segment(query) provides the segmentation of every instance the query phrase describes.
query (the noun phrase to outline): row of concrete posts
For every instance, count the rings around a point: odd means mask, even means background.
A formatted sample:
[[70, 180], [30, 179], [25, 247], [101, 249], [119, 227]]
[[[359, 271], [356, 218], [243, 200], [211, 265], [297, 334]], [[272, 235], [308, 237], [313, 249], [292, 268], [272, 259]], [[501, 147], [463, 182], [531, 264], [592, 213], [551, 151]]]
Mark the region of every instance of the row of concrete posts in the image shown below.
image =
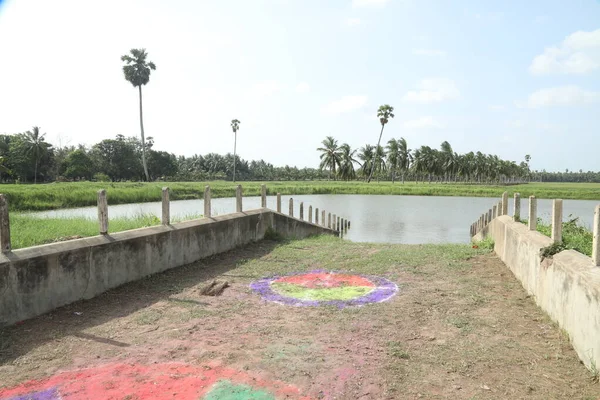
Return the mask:
[[[482, 214], [478, 220], [471, 225], [470, 230], [471, 238], [483, 230], [490, 224], [493, 219], [504, 215], [508, 215], [508, 193], [504, 192], [500, 201], [485, 213]], [[551, 234], [551, 238], [554, 243], [562, 243], [562, 237], [563, 205], [563, 199], [554, 199], [552, 203]], [[593, 250], [592, 259], [595, 266], [600, 267], [600, 205], [596, 205], [594, 212], [593, 237]], [[530, 231], [537, 231], [537, 200], [535, 196], [529, 196], [529, 208], [528, 227]], [[520, 213], [521, 207], [521, 199], [519, 193], [514, 193], [514, 205], [513, 220], [518, 222], [522, 219]]]
[[[7, 253], [11, 251], [10, 226], [10, 222], [8, 208], [8, 203], [5, 195], [0, 194], [0, 252]], [[350, 227], [350, 221], [335, 214], [328, 213], [324, 210], [321, 210], [321, 218], [319, 221], [319, 209], [316, 207], [314, 217], [314, 224], [322, 226], [339, 232], [343, 236]], [[99, 234], [104, 235], [108, 234], [109, 230], [108, 202], [106, 189], [97, 191], [97, 204], [98, 212]], [[171, 223], [170, 214], [170, 190], [167, 186], [162, 189], [162, 206], [161, 223], [168, 226]], [[211, 187], [207, 185], [204, 190], [204, 218], [211, 218], [212, 214], [211, 199]], [[243, 206], [242, 185], [236, 186], [236, 212], [243, 212]], [[267, 189], [264, 183], [261, 187], [261, 208], [267, 208]], [[307, 222], [313, 223], [313, 206], [308, 206], [308, 218]], [[277, 201], [276, 211], [281, 213], [281, 194], [277, 192]], [[300, 203], [299, 219], [305, 221], [304, 214], [304, 202]], [[293, 199], [289, 199], [289, 216], [294, 218]]]

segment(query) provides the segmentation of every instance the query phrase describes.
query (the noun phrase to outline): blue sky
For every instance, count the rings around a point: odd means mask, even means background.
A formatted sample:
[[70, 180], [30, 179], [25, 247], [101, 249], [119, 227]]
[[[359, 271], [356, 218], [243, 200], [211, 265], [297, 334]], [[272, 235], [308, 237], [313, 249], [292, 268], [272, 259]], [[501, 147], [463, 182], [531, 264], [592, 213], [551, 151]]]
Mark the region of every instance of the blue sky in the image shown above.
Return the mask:
[[328, 134], [355, 147], [375, 143], [380, 129], [375, 110], [384, 102], [395, 106], [396, 116], [386, 127], [383, 139], [405, 137], [412, 149], [422, 145], [436, 146], [447, 139], [457, 152], [481, 151], [519, 162], [530, 153], [534, 169], [561, 170], [600, 170], [597, 154], [600, 144], [600, 2], [596, 0], [551, 1], [337, 0], [222, 0], [207, 1], [111, 0], [96, 2], [72, 0], [5, 0], [0, 11], [0, 133], [16, 133], [39, 124], [52, 142], [64, 144], [93, 143], [116, 134], [139, 135], [136, 91], [122, 78], [120, 56], [133, 47], [145, 47], [157, 67], [144, 91], [146, 134], [155, 138], [156, 147], [182, 155], [233, 150], [233, 135], [228, 124], [233, 117], [242, 121], [237, 143], [240, 156], [249, 159], [262, 158], [277, 165], [318, 166], [317, 146]]

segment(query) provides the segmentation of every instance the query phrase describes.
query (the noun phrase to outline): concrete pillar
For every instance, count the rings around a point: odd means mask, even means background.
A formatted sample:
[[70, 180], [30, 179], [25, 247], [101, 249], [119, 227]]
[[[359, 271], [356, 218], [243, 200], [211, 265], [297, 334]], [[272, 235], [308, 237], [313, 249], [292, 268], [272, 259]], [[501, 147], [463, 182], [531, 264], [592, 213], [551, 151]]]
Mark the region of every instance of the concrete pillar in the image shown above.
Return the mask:
[[242, 187], [241, 185], [237, 185], [236, 192], [236, 212], [238, 212], [238, 213], [243, 211], [242, 200]]
[[530, 231], [536, 231], [537, 229], [537, 200], [535, 196], [530, 196], [529, 199], [529, 211], [528, 226]]
[[551, 237], [554, 243], [562, 243], [562, 224], [563, 202], [562, 198], [553, 200], [552, 215], [552, 230]]
[[349, 222], [348, 220], [345, 220], [344, 230], [347, 232], [348, 228]]
[[502, 210], [501, 215], [508, 215], [508, 192], [504, 192], [502, 196]]
[[492, 212], [492, 216], [494, 220], [498, 215], [497, 214], [497, 207], [498, 209], [497, 205], [493, 205]]
[[336, 230], [337, 230], [336, 227], [336, 214], [333, 214], [332, 218], [332, 222], [331, 229]]
[[316, 208], [315, 211], [315, 224], [318, 225], [319, 225], [319, 208]]
[[324, 210], [322, 210], [321, 216], [322, 222], [322, 226], [325, 227], [326, 225], [326, 211]]
[[209, 185], [205, 186], [204, 195], [204, 218], [210, 218], [211, 216], [211, 190]]
[[108, 234], [108, 208], [106, 190], [102, 189], [97, 192], [98, 219], [99, 223], [99, 233], [103, 235]]
[[600, 205], [596, 205], [594, 215], [593, 236], [592, 259], [595, 267], [600, 267]]
[[8, 203], [6, 198], [4, 194], [0, 194], [0, 253], [7, 253], [11, 251], [12, 247], [11, 248], [10, 225], [9, 218]]
[[293, 203], [293, 198], [290, 198], [289, 201], [289, 216], [292, 217], [294, 216]]
[[349, 230], [351, 227], [351, 221], [350, 222], [349, 220], [347, 225]]
[[497, 215], [498, 217], [503, 215], [502, 212], [502, 201], [499, 201], [497, 205]]
[[308, 222], [311, 223], [313, 222], [313, 212], [312, 205], [310, 205], [308, 209]]
[[327, 228], [331, 229], [331, 213], [328, 213], [327, 224]]
[[490, 208], [488, 211], [488, 224], [492, 221], [493, 217], [493, 210]]
[[520, 221], [520, 212], [521, 208], [520, 193], [514, 193], [514, 208], [513, 219], [516, 221]]
[[304, 220], [304, 207], [303, 202], [300, 202], [299, 212], [299, 216], [300, 220]]
[[267, 193], [266, 186], [265, 184], [261, 184], [261, 206], [262, 208], [266, 208], [267, 206]]
[[163, 225], [169, 225], [170, 223], [170, 207], [169, 192], [169, 188], [167, 187], [163, 187], [162, 190], [162, 214], [161, 221]]
[[336, 230], [338, 231], [342, 230], [340, 228], [340, 221], [341, 217], [338, 216], [337, 219], [336, 226]]
[[277, 193], [276, 207], [276, 211], [279, 213], [281, 213], [281, 194], [279, 193]]

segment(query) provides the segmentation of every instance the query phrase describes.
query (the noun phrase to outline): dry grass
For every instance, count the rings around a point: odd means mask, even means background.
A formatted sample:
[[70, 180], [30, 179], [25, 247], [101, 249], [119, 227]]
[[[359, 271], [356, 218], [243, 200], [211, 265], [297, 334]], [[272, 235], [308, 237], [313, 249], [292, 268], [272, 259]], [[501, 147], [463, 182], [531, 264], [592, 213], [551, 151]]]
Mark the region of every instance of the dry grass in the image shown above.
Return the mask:
[[[564, 334], [533, 303], [506, 267], [495, 257], [482, 250], [459, 245], [448, 246], [422, 245], [418, 246], [357, 244], [326, 237], [286, 243], [264, 242], [136, 282], [87, 301], [68, 306], [0, 333], [0, 385], [10, 386], [28, 379], [43, 377], [62, 369], [73, 369], [116, 361], [143, 363], [175, 361], [197, 364], [217, 361], [230, 367], [293, 384], [312, 398], [366, 399], [428, 398], [437, 399], [596, 399], [600, 388], [580, 363]], [[315, 269], [342, 270], [383, 276], [399, 284], [399, 294], [388, 302], [357, 308], [293, 308], [263, 301], [247, 287], [252, 280], [271, 274]], [[198, 290], [211, 279], [225, 279], [233, 285], [218, 297], [199, 296]]]

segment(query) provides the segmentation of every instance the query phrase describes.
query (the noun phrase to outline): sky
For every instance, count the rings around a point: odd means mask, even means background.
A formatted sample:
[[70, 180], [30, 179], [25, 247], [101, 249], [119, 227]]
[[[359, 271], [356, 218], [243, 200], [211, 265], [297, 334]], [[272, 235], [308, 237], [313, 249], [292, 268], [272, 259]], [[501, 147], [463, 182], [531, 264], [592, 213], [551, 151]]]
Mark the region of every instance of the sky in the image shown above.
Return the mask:
[[143, 89], [145, 134], [155, 139], [155, 148], [181, 155], [233, 152], [234, 141], [229, 122], [235, 118], [241, 121], [237, 145], [238, 155], [245, 159], [263, 159], [278, 166], [318, 167], [320, 142], [329, 135], [356, 148], [377, 142], [380, 125], [375, 113], [381, 104], [391, 104], [396, 116], [386, 125], [381, 142], [404, 136], [412, 149], [425, 145], [437, 147], [446, 139], [457, 152], [480, 151], [518, 162], [530, 153], [532, 169], [555, 171], [600, 169], [600, 0], [509, 0], [505, 1], [387, 0], [79, 0], [0, 0], [0, 133], [19, 133], [38, 125], [54, 145], [92, 144], [117, 135], [139, 136], [137, 90], [124, 80], [120, 57], [132, 48], [145, 48], [157, 68]]

